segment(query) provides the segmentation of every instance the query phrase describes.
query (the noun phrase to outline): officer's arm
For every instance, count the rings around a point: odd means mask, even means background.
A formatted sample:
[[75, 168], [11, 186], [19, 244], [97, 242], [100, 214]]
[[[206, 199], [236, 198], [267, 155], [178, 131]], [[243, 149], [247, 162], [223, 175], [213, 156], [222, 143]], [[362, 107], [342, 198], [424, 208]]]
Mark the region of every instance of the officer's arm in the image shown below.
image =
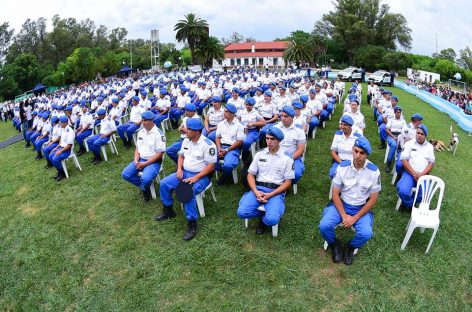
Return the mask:
[[151, 157], [146, 161], [142, 164], [145, 166], [147, 166], [158, 161], [162, 159], [163, 153], [164, 152], [157, 152], [156, 154]]
[[242, 140], [238, 140], [236, 141], [229, 147], [228, 148], [228, 152], [232, 150], [235, 150], [239, 148], [243, 145], [243, 141]]
[[370, 211], [376, 202], [378, 198], [379, 193], [377, 192], [375, 193], [371, 193], [370, 196], [369, 200], [366, 203], [358, 212], [358, 213], [353, 216], [354, 217], [356, 221], [360, 219], [363, 216], [369, 211]]
[[331, 150], [331, 155], [333, 159], [334, 160], [338, 163], [340, 163], [342, 161], [338, 154], [335, 150]]
[[260, 127], [262, 127], [266, 125], [266, 122], [264, 118], [262, 118], [257, 121], [253, 123], [253, 126]]
[[221, 137], [217, 136], [216, 135], [215, 141], [216, 147], [217, 145], [217, 150], [220, 151], [221, 149]]
[[270, 193], [270, 197], [273, 197], [279, 194], [284, 192], [289, 189], [292, 183], [292, 180], [288, 179], [284, 181], [282, 185], [281, 185], [276, 189]]
[[341, 217], [344, 219], [347, 215], [344, 208], [343, 204], [340, 197], [341, 191], [342, 190], [336, 187], [333, 187], [332, 190], [332, 200]]
[[386, 132], [388, 135], [389, 136], [396, 140], [396, 138], [391, 131], [390, 128], [386, 128]]
[[292, 156], [293, 159], [295, 160], [302, 156], [304, 152], [305, 146], [306, 143], [302, 143], [297, 145], [297, 149], [293, 155]]
[[278, 120], [279, 114], [274, 114], [273, 117], [268, 121], [271, 122], [276, 122]]
[[428, 175], [431, 171], [433, 169], [434, 163], [430, 162], [429, 162], [427, 166], [420, 175], [422, 176], [424, 175]]
[[401, 160], [403, 166], [405, 170], [413, 176], [416, 175], [416, 171], [412, 168], [407, 159], [402, 159], [404, 160]]
[[248, 173], [247, 176], [247, 180], [249, 188], [251, 189], [253, 193], [257, 196], [258, 192], [256, 185], [256, 182], [255, 177], [252, 173]]
[[198, 180], [214, 171], [215, 169], [215, 164], [213, 163], [209, 163], [205, 168], [196, 175], [193, 177], [196, 178]]

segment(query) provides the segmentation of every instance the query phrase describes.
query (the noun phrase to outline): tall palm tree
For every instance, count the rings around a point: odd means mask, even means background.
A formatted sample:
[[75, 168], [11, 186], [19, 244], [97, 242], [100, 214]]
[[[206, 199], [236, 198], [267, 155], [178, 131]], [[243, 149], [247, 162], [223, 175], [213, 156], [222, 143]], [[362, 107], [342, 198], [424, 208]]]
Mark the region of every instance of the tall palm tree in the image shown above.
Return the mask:
[[310, 40], [305, 40], [298, 38], [293, 38], [288, 45], [284, 52], [283, 57], [287, 62], [295, 62], [299, 67], [300, 63], [311, 62], [313, 58], [313, 48]]
[[218, 38], [211, 36], [199, 42], [195, 52], [195, 54], [197, 61], [206, 66], [209, 67], [212, 65], [212, 59], [219, 60], [224, 59], [224, 47], [221, 43]]
[[194, 54], [196, 47], [200, 41], [204, 38], [208, 37], [207, 31], [208, 25], [207, 21], [199, 18], [193, 13], [188, 13], [190, 14], [184, 15], [185, 19], [179, 21], [174, 27], [174, 31], [177, 31], [176, 36], [176, 40], [179, 42], [187, 42], [191, 53], [192, 60], [192, 64], [196, 63], [195, 55]]

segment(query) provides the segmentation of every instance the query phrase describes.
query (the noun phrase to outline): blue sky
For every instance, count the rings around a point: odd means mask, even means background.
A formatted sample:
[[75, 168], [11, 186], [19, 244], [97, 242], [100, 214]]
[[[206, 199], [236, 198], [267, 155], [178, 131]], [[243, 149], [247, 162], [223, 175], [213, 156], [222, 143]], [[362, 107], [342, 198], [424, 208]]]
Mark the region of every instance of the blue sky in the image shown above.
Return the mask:
[[[270, 1], [264, 0], [257, 1], [251, 0], [227, 1], [215, 0], [211, 1], [187, 0], [124, 0], [120, 1], [102, 0], [83, 0], [77, 1], [57, 0], [27, 1], [19, 0], [17, 1], [1, 1], [0, 6], [0, 23], [7, 21], [17, 32], [27, 18], [36, 19], [43, 16], [49, 20], [55, 14], [59, 14], [62, 18], [73, 17], [78, 20], [89, 18], [95, 21], [96, 25], [103, 24], [109, 28], [124, 27], [128, 30], [128, 38], [150, 38], [150, 29], [159, 29], [161, 42], [175, 42], [175, 34], [173, 30], [175, 23], [187, 13], [194, 12], [209, 22], [211, 35], [218, 37], [229, 37], [234, 31], [261, 41], [270, 41], [278, 37], [285, 37], [292, 31], [298, 29], [310, 32], [315, 22], [325, 13], [334, 8], [330, 0], [323, 1], [277, 0]], [[464, 0], [453, 1], [411, 0], [388, 1], [392, 12], [404, 14], [412, 31], [413, 44], [410, 52], [429, 55], [436, 51], [436, 34], [437, 34], [439, 50], [450, 47], [458, 51], [468, 45], [472, 48], [472, 20], [469, 15], [472, 10], [472, 2]]]

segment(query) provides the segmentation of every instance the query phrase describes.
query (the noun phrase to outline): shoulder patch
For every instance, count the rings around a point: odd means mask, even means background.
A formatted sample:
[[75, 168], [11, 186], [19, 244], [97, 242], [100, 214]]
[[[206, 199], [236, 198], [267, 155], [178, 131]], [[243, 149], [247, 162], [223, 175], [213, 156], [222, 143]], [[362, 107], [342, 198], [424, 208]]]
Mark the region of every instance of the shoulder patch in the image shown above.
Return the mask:
[[351, 161], [349, 160], [346, 160], [342, 161], [339, 165], [340, 167], [344, 167], [349, 166], [351, 165]]
[[342, 135], [343, 133], [343, 131], [342, 130], [338, 130], [334, 133], [337, 135]]
[[211, 146], [213, 143], [210, 139], [206, 138], [205, 137], [205, 142], [209, 145]]
[[362, 137], [362, 135], [357, 132], [356, 133], [355, 131], [354, 136], [358, 137]]
[[156, 127], [158, 131], [159, 134], [162, 135], [163, 135], [163, 134], [162, 130], [158, 127]]
[[376, 165], [372, 163], [368, 163], [366, 166], [367, 168], [373, 171], [377, 171], [378, 169], [378, 167]]

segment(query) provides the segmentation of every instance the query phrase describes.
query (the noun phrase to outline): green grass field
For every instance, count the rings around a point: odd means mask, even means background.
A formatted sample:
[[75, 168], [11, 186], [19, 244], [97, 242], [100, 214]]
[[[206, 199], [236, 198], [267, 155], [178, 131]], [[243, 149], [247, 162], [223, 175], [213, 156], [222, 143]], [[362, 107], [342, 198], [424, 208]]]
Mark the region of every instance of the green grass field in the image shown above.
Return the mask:
[[[256, 222], [252, 220], [248, 232], [235, 214], [243, 189], [242, 185], [215, 187], [218, 202], [214, 204], [209, 196], [204, 199], [207, 217], [199, 220], [199, 233], [195, 240], [184, 242], [185, 221], [179, 204], [174, 204], [179, 216], [171, 221], [156, 223], [152, 218], [163, 209], [158, 199], [145, 204], [138, 189], [122, 180], [119, 174], [132, 158], [132, 150], [125, 151], [119, 141], [119, 156], [109, 154], [109, 161], [93, 167], [88, 154], [79, 158], [83, 169], [81, 173], [68, 162], [71, 178], [58, 183], [50, 177], [56, 174], [52, 169], [44, 170], [44, 161], [34, 161], [35, 153], [24, 149], [21, 142], [0, 151], [0, 310], [15, 311], [49, 310], [124, 311], [166, 310], [181, 311], [405, 311], [470, 311], [472, 303], [471, 237], [472, 233], [471, 202], [471, 162], [472, 138], [454, 126], [462, 138], [455, 158], [448, 152], [436, 153], [437, 164], [432, 173], [445, 181], [446, 187], [441, 214], [441, 225], [429, 255], [424, 254], [432, 232], [414, 233], [405, 251], [399, 251], [409, 216], [395, 211], [396, 191], [390, 184], [391, 176], [384, 173], [383, 152], [377, 149], [379, 142], [370, 107], [363, 105], [362, 109], [367, 121], [366, 135], [372, 142], [374, 152], [370, 159], [381, 167], [383, 188], [375, 209], [374, 238], [356, 255], [353, 267], [332, 263], [330, 255], [322, 249], [323, 241], [317, 229], [323, 208], [328, 203], [330, 155], [329, 147], [342, 110], [339, 105], [327, 128], [319, 130], [315, 140], [310, 139], [306, 159], [306, 172], [298, 186], [298, 194], [286, 196], [286, 212], [279, 227], [279, 237], [273, 238], [268, 234], [258, 237], [254, 232]], [[399, 89], [393, 89], [408, 117], [415, 112], [423, 113], [432, 138], [449, 141], [449, 128], [453, 121], [447, 116]], [[167, 158], [165, 162], [166, 173], [172, 172], [172, 162]], [[339, 230], [339, 235], [347, 241], [351, 231]], [[174, 133], [167, 136], [170, 143], [177, 137]]]
[[2, 141], [14, 136], [17, 134], [18, 134], [18, 132], [12, 125], [11, 121], [6, 122], [0, 121], [0, 141]]

